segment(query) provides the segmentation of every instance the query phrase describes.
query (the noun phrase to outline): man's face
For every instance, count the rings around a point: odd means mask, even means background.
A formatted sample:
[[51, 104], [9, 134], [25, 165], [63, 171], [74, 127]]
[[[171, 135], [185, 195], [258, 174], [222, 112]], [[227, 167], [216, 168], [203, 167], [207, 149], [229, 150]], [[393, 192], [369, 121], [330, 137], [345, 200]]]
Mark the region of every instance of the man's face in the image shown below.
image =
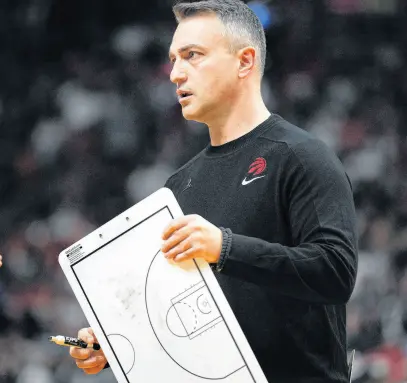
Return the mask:
[[179, 93], [183, 92], [187, 93], [178, 96], [182, 107], [183, 116], [187, 119], [205, 123], [213, 117], [227, 112], [236, 94], [238, 79], [239, 59], [237, 55], [231, 52], [229, 39], [224, 35], [224, 27], [221, 21], [214, 15], [199, 15], [182, 20], [174, 34], [170, 52], [170, 59], [173, 64], [173, 68], [170, 77], [172, 82], [176, 84]]

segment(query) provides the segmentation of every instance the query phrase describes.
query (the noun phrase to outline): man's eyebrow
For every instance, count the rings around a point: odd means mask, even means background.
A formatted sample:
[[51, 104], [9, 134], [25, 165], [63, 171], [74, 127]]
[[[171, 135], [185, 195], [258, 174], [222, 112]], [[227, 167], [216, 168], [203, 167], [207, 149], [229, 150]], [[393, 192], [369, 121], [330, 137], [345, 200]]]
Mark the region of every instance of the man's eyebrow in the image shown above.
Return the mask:
[[[178, 53], [182, 53], [191, 49], [192, 48], [204, 49], [204, 47], [198, 44], [188, 44], [178, 49]], [[170, 50], [169, 53], [169, 58], [171, 59], [174, 55]]]

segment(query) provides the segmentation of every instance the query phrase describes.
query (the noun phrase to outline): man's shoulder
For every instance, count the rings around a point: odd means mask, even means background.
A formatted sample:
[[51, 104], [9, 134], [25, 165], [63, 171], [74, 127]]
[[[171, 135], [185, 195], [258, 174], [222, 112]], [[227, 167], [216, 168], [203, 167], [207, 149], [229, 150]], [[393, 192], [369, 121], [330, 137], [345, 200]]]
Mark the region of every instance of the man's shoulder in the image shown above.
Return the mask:
[[300, 168], [313, 174], [318, 174], [326, 176], [335, 174], [350, 183], [349, 177], [347, 175], [342, 162], [335, 151], [331, 148], [323, 141], [311, 133], [287, 121], [280, 117], [273, 128], [263, 133], [262, 138], [273, 142], [277, 142], [286, 148], [285, 153], [286, 154], [284, 164], [291, 169]]
[[311, 144], [315, 142], [323, 143], [312, 134], [303, 129], [296, 125], [295, 125], [276, 114], [274, 116], [274, 123], [272, 128], [264, 130], [258, 138], [266, 140], [273, 142], [277, 144], [281, 144], [290, 148], [294, 148], [299, 145], [304, 145]]
[[258, 136], [259, 139], [269, 143], [270, 149], [272, 151], [279, 147], [280, 149], [284, 148], [283, 152], [288, 153], [300, 158], [304, 156], [314, 156], [318, 153], [324, 157], [335, 158], [336, 154], [326, 143], [311, 133], [291, 123], [278, 115], [275, 115], [275, 122], [272, 128], [264, 130], [261, 135]]

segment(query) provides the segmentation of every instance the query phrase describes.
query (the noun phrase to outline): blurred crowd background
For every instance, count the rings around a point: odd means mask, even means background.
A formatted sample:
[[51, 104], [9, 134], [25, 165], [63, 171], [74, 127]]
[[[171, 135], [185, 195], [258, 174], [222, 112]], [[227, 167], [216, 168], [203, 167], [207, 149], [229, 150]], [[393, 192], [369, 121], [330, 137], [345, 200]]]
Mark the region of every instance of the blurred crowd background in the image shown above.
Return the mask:
[[[74, 336], [87, 322], [60, 269], [57, 259], [59, 252], [163, 185], [169, 175], [208, 143], [207, 129], [203, 125], [184, 121], [169, 77], [168, 49], [175, 26], [169, 0], [1, 0], [0, 10], [0, 241], [5, 263], [0, 273], [0, 383], [68, 383], [115, 382], [112, 372], [106, 371], [95, 377], [86, 376], [76, 368], [66, 349], [50, 344], [46, 337], [59, 334]], [[401, 0], [276, 0], [248, 2], [260, 18], [266, 31], [269, 53], [262, 93], [270, 110], [318, 136], [334, 149], [344, 164], [353, 184], [360, 236], [360, 263], [357, 283], [348, 311], [349, 349], [357, 349], [353, 377], [355, 382], [399, 383], [407, 381], [407, 124], [407, 5]], [[287, 361], [287, 365], [295, 366], [295, 361]]]

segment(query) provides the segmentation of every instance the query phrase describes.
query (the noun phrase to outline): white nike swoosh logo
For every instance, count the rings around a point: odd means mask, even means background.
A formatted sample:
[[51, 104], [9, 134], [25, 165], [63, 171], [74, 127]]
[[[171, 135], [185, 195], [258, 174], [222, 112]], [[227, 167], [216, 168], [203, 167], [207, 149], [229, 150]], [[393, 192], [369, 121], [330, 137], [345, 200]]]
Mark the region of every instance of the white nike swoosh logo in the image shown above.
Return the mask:
[[261, 177], [257, 177], [252, 179], [248, 181], [247, 182], [246, 178], [242, 181], [242, 185], [244, 185], [244, 186], [249, 184], [254, 181], [261, 178], [266, 177], [264, 176], [259, 176]]

